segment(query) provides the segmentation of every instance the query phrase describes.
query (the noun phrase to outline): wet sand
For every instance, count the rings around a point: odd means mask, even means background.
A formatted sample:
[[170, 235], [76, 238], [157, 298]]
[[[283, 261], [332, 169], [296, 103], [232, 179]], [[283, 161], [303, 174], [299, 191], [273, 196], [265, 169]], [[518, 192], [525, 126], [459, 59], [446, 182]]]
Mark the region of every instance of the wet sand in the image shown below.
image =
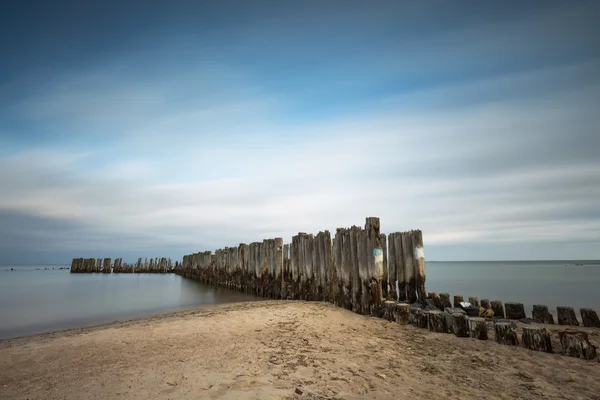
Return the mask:
[[[490, 340], [465, 339], [358, 315], [326, 303], [279, 301], [264, 301], [224, 305], [87, 328], [0, 341], [0, 399], [180, 399], [211, 398], [234, 399], [304, 398], [375, 399], [471, 399], [482, 398], [515, 399], [600, 399], [600, 364], [555, 354], [532, 352], [520, 347], [501, 346]], [[597, 346], [599, 337], [595, 331], [591, 339]]]

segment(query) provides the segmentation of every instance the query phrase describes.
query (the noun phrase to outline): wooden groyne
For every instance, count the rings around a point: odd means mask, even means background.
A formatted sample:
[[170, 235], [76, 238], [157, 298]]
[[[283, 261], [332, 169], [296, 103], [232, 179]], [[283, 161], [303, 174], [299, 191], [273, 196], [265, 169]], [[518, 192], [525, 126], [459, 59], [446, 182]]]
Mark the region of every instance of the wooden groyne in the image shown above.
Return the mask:
[[385, 300], [405, 300], [426, 302], [425, 283], [426, 279], [422, 232], [418, 230], [390, 234], [390, 246], [385, 234], [380, 233], [380, 220], [376, 217], [367, 217], [364, 227], [337, 228], [334, 238], [327, 229], [315, 235], [301, 232], [292, 237], [291, 243], [285, 245], [282, 238], [274, 238], [217, 250], [200, 252], [184, 256], [181, 264], [175, 267], [174, 272], [182, 276], [209, 284], [228, 288], [257, 296], [276, 299], [291, 299], [327, 301], [361, 314], [383, 315]]
[[[380, 218], [368, 217], [363, 227], [337, 228], [334, 237], [326, 230], [315, 235], [301, 232], [292, 237], [291, 243], [284, 244], [281, 237], [217, 250], [200, 252], [183, 256], [183, 262], [173, 269], [176, 274], [208, 284], [223, 287], [266, 298], [326, 301], [360, 314], [377, 316], [402, 324], [410, 323], [432, 331], [483, 340], [493, 337], [496, 342], [503, 345], [518, 345], [534, 351], [554, 352], [551, 336], [557, 333], [537, 324], [554, 324], [553, 318], [545, 305], [535, 305], [532, 312], [533, 318], [528, 318], [523, 304], [469, 297], [466, 303], [460, 295], [454, 296], [453, 304], [449, 293], [427, 293], [423, 239], [420, 229], [386, 235], [380, 232]], [[596, 351], [585, 332], [572, 329], [579, 324], [571, 307], [558, 307], [558, 324], [570, 327], [560, 332], [561, 354], [595, 360]], [[596, 313], [590, 309], [580, 309], [584, 327], [600, 327], [600, 322]], [[520, 335], [516, 330], [516, 322], [525, 324]]]
[[90, 258], [86, 259], [82, 258], [73, 258], [70, 270], [71, 273], [169, 273], [174, 271], [175, 267], [178, 267], [179, 263], [177, 261], [174, 266], [170, 258], [161, 257], [163, 258], [146, 259], [142, 264], [142, 258], [138, 258], [137, 263], [133, 264], [123, 263], [122, 258], [117, 258], [111, 263], [111, 258], [98, 259]]

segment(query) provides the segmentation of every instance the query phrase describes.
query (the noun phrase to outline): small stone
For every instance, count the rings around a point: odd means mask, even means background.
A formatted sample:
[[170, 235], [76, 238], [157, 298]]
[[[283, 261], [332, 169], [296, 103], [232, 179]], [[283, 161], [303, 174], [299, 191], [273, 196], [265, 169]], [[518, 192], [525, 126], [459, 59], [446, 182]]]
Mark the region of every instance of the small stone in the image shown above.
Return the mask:
[[297, 388], [296, 387], [295, 392], [296, 394], [301, 395], [303, 394], [303, 391], [301, 389]]

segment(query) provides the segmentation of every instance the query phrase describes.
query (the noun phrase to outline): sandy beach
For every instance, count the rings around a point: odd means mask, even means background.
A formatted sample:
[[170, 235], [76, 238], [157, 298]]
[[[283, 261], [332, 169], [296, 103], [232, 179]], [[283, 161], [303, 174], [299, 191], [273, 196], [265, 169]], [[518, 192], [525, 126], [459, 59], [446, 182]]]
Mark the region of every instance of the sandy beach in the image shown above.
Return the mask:
[[[403, 326], [380, 319], [358, 315], [326, 303], [279, 301], [267, 301], [224, 305], [87, 328], [0, 341], [0, 399], [187, 399], [206, 398], [235, 399], [333, 398], [346, 399], [390, 399], [394, 398], [433, 399], [517, 398], [600, 399], [600, 364], [555, 354], [532, 352], [519, 347], [500, 346], [491, 340], [459, 339], [451, 335], [434, 333], [408, 325]], [[599, 345], [599, 333], [591, 332], [591, 341]]]

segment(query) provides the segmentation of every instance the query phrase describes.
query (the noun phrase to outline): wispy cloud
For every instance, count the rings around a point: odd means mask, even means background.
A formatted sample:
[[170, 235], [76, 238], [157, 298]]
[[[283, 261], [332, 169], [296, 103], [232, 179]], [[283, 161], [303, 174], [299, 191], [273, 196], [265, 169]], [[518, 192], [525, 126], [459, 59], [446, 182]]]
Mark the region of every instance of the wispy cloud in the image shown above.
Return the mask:
[[[312, 52], [314, 63], [291, 65], [315, 38], [269, 36], [282, 22], [250, 23], [198, 46], [210, 56], [200, 57], [191, 42], [174, 42], [170, 35], [155, 48], [142, 48], [90, 67], [50, 76], [39, 89], [16, 90], [24, 84], [16, 80], [5, 85], [16, 91], [14, 98], [1, 97], [0, 146], [0, 188], [0, 233], [2, 254], [23, 254], [28, 247], [64, 260], [90, 251], [110, 255], [120, 251], [130, 257], [155, 252], [176, 257], [189, 252], [281, 236], [288, 242], [297, 231], [311, 232], [362, 223], [365, 216], [380, 216], [384, 232], [422, 228], [434, 258], [512, 258], [510, 248], [529, 244], [534, 251], [526, 258], [544, 258], [543, 250], [561, 243], [581, 243], [564, 249], [565, 259], [580, 254], [600, 258], [595, 241], [600, 241], [600, 172], [597, 104], [600, 99], [600, 50], [586, 38], [591, 18], [580, 5], [537, 13], [530, 11], [517, 18], [500, 17], [488, 26], [473, 21], [465, 28], [451, 24], [411, 42], [381, 37], [382, 46], [356, 45], [343, 36], [324, 39], [323, 47], [346, 43], [337, 55]], [[278, 55], [293, 54], [274, 72], [271, 58], [259, 59], [270, 48]], [[363, 16], [348, 13], [342, 21], [389, 19], [378, 13]], [[144, 69], [144, 60], [153, 60], [159, 54], [174, 56], [179, 62], [161, 61]], [[235, 63], [250, 49], [256, 50], [256, 59]], [[230, 44], [230, 55], [219, 50], [222, 40]], [[182, 50], [189, 50], [189, 58], [182, 59]]]

